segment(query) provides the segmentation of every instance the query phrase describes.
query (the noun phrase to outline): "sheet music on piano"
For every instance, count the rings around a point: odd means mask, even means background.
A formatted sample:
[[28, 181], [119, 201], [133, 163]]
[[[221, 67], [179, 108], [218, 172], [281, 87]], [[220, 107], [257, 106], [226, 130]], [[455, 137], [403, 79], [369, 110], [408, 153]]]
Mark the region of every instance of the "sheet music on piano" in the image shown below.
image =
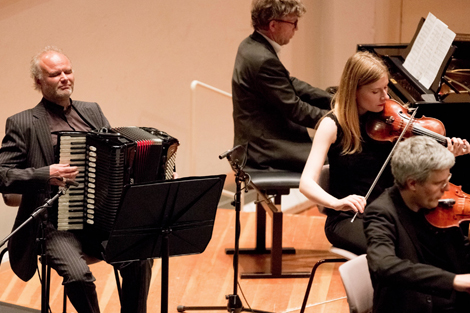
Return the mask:
[[450, 47], [456, 35], [454, 32], [449, 29], [447, 25], [438, 19], [431, 13], [429, 13], [418, 35], [411, 48], [410, 52], [402, 65], [425, 87], [429, 89], [435, 79]]

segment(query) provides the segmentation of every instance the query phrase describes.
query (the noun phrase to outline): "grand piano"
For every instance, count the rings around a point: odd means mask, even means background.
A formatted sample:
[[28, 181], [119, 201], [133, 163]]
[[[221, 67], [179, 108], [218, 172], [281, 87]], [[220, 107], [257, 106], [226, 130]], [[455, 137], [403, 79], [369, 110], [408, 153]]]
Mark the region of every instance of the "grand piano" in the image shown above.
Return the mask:
[[[424, 116], [437, 118], [445, 125], [447, 137], [459, 137], [470, 141], [470, 92], [470, 34], [457, 34], [446, 58], [435, 80], [429, 89], [425, 87], [418, 81], [403, 67], [403, 63], [410, 50], [412, 44], [424, 20], [418, 25], [418, 30], [410, 44], [387, 44], [383, 45], [369, 44], [358, 45], [358, 51], [369, 51], [382, 59], [389, 69], [390, 74], [389, 87], [389, 94], [391, 98], [397, 101], [410, 110], [417, 109], [416, 118]], [[457, 156], [455, 166], [451, 169], [452, 175], [451, 182], [456, 185], [461, 185], [464, 192], [470, 193], [470, 155]]]

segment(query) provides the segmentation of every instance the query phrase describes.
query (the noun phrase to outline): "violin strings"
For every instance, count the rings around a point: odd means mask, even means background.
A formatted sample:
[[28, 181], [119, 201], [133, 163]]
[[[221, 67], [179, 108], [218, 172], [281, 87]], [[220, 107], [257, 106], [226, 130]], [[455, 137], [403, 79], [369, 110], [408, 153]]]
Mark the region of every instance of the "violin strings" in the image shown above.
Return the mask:
[[[422, 127], [423, 126], [416, 125], [412, 125], [412, 129], [411, 131], [413, 134], [427, 136], [432, 138], [443, 144], [444, 144], [447, 142], [446, 137], [437, 133]], [[398, 124], [395, 122], [393, 122], [393, 124]], [[398, 128], [400, 128], [400, 125], [398, 125]]]
[[440, 142], [446, 142], [446, 137], [434, 132], [418, 126], [419, 127], [414, 126], [412, 131], [417, 134], [419, 135], [423, 135], [431, 137]]

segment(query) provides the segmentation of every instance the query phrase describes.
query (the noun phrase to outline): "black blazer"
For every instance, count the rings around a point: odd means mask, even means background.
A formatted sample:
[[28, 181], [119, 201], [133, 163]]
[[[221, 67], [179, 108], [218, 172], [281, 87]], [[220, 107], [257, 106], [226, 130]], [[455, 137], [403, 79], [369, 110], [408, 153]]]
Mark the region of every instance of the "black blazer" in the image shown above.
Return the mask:
[[331, 95], [323, 90], [314, 87], [291, 76], [279, 59], [273, 47], [262, 35], [256, 31], [240, 44], [235, 62], [232, 84], [234, 131], [235, 132], [234, 145], [248, 144], [248, 167], [263, 169], [284, 169], [298, 172], [302, 172], [311, 147], [311, 140], [305, 127], [314, 128], [319, 120], [330, 107]]
[[[432, 295], [448, 298], [457, 297], [465, 303], [467, 312], [470, 306], [468, 295], [461, 293], [456, 293], [453, 289], [453, 281], [455, 274], [425, 263], [422, 252], [418, 244], [417, 234], [420, 230], [412, 222], [409, 214], [406, 210], [410, 210], [405, 204], [396, 186], [388, 189], [365, 209], [364, 226], [368, 242], [367, 257], [374, 290], [374, 305], [373, 312], [432, 312], [433, 306]], [[454, 239], [442, 253], [447, 253], [454, 264], [457, 273], [469, 273], [469, 268], [468, 256], [469, 250], [468, 238], [464, 237], [458, 228], [454, 228]]]
[[[0, 192], [22, 194], [22, 200], [15, 221], [13, 229], [17, 227], [29, 217], [33, 210], [43, 204], [48, 194], [49, 165], [55, 163], [54, 154], [46, 109], [41, 101], [36, 107], [19, 113], [8, 118], [6, 122], [6, 129], [0, 150]], [[36, 238], [38, 234], [39, 226], [38, 221], [34, 221], [10, 238], [8, 245], [9, 254], [11, 266], [16, 275], [26, 282], [34, 275], [37, 263], [37, 249]], [[94, 128], [109, 127], [109, 123], [103, 114], [97, 103], [92, 103], [76, 101], [72, 101], [72, 104], [87, 122]]]

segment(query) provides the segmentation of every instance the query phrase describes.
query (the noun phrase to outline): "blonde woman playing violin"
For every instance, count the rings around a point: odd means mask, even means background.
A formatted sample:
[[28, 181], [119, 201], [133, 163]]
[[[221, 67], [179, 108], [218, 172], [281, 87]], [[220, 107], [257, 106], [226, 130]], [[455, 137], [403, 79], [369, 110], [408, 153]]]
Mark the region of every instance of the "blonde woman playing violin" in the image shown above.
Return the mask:
[[[326, 208], [327, 219], [325, 225], [325, 232], [328, 239], [334, 246], [345, 249], [357, 254], [365, 253], [367, 245], [363, 229], [362, 215], [360, 215], [352, 221], [353, 216], [357, 213], [363, 213], [365, 206], [376, 198], [387, 188], [393, 185], [393, 178], [388, 164], [370, 193], [369, 190], [393, 148], [394, 143], [382, 141], [375, 141], [368, 136], [365, 130], [365, 125], [368, 115], [382, 111], [388, 99], [388, 70], [381, 60], [368, 52], [358, 52], [348, 59], [341, 78], [338, 90], [333, 100], [333, 108], [319, 123], [313, 142], [310, 154], [301, 177], [300, 190], [310, 200]], [[447, 138], [448, 149], [456, 156], [470, 152], [470, 144], [465, 140], [457, 138]], [[318, 185], [321, 171], [327, 157], [329, 165], [329, 183], [328, 192]], [[365, 194], [370, 194], [366, 200]]]

